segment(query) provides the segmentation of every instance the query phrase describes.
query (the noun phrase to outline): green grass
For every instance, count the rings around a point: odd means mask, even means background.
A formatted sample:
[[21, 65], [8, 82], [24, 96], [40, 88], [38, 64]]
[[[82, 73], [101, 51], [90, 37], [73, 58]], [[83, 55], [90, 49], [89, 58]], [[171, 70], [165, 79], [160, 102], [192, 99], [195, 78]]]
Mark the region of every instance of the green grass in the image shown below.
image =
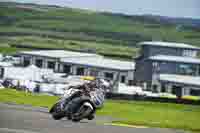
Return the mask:
[[[46, 37], [26, 36], [17, 36], [13, 37], [2, 37], [1, 39], [3, 40], [2, 43], [6, 44], [12, 47], [5, 47], [0, 50], [0, 52], [2, 52], [6, 53], [6, 51], [10, 52], [11, 51], [12, 52], [20, 50], [25, 50], [18, 47], [25, 47], [28, 49], [53, 49], [62, 49], [75, 51], [79, 51], [88, 50], [88, 49], [96, 51], [99, 54], [110, 57], [116, 57], [124, 59], [126, 58], [128, 59], [132, 59], [133, 56], [137, 54], [138, 49], [137, 48], [133, 48], [126, 46], [115, 45], [111, 44], [101, 43], [86, 41], [68, 40], [58, 39], [54, 39]], [[17, 47], [19, 48], [14, 48]]]
[[2, 54], [6, 54], [6, 55], [10, 54], [14, 54], [18, 52], [18, 51], [29, 50], [31, 49], [21, 48], [16, 48], [4, 46], [0, 46], [0, 53]]
[[34, 106], [39, 106], [46, 107], [50, 108], [53, 104], [54, 103], [55, 103], [58, 98], [58, 97], [44, 95], [40, 95], [21, 92], [22, 91], [17, 91], [13, 89], [8, 89], [4, 90], [0, 90], [0, 101], [3, 102], [11, 102], [19, 104], [26, 104]]
[[[109, 100], [105, 102], [105, 107], [97, 112], [97, 115], [103, 116], [110, 116], [115, 118], [119, 118], [120, 121], [116, 121], [115, 123], [122, 123], [134, 125], [142, 125], [156, 127], [173, 128], [189, 130], [196, 131], [200, 131], [199, 120], [200, 122], [200, 110], [200, 106], [185, 105], [177, 104], [161, 103], [147, 102], [125, 101], [115, 101]], [[19, 92], [11, 89], [6, 89], [4, 90], [0, 90], [0, 102], [14, 102], [18, 104], [29, 104], [35, 106], [41, 106], [50, 108], [56, 101], [59, 97], [42, 95], [27, 94], [23, 92]]]
[[200, 131], [199, 123], [200, 119], [198, 116], [200, 115], [200, 107], [198, 106], [187, 105], [173, 104], [162, 103], [146, 102], [139, 102], [129, 101], [131, 102], [125, 101], [108, 101], [106, 104], [104, 109], [99, 111], [98, 114], [102, 115], [106, 115], [115, 117], [123, 119], [120, 121], [116, 121], [116, 123], [123, 123], [133, 125], [143, 125], [155, 127], [172, 128], [184, 129], [191, 130], [195, 130]]
[[200, 97], [198, 96], [183, 96], [182, 99], [188, 100], [199, 101], [200, 99]]

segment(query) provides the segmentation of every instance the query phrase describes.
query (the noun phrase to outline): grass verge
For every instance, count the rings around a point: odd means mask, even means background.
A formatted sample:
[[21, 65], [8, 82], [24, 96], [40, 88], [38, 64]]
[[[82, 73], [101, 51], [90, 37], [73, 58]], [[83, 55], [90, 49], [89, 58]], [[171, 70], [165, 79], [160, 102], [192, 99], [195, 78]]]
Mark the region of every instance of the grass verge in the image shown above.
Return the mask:
[[55, 103], [57, 99], [58, 101], [58, 97], [53, 96], [41, 95], [36, 94], [26, 93], [19, 91], [17, 91], [13, 89], [2, 89], [4, 90], [0, 90], [0, 102], [10, 102], [18, 104], [22, 104], [31, 105], [35, 107], [46, 107], [50, 108], [53, 104], [54, 103]]
[[[175, 104], [163, 103], [145, 102], [127, 101], [115, 101], [109, 100], [105, 103], [105, 107], [101, 110], [97, 111], [97, 115], [102, 115], [109, 116], [120, 119], [120, 121], [116, 121], [113, 123], [120, 123], [132, 125], [142, 125], [151, 127], [155, 127], [172, 128], [188, 130], [200, 132], [200, 128], [199, 124], [200, 118], [200, 106], [186, 105]], [[0, 90], [0, 102], [13, 102], [19, 104], [27, 104], [35, 106], [41, 106], [50, 108], [56, 101], [59, 97], [51, 96], [31, 94], [28, 94], [10, 89], [3, 89], [5, 90]]]

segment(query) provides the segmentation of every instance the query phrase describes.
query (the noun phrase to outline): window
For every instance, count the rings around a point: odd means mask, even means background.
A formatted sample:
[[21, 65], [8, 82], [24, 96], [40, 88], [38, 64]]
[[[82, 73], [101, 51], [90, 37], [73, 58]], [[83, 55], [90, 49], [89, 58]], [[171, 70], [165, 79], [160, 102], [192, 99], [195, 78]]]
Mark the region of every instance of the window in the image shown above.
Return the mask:
[[71, 66], [69, 65], [64, 65], [63, 68], [63, 72], [68, 74], [71, 73]]
[[191, 88], [190, 95], [195, 96], [200, 96], [200, 90], [196, 90], [192, 89]]
[[0, 78], [3, 78], [4, 76], [4, 68], [0, 68]]
[[184, 50], [183, 52], [183, 56], [194, 57], [196, 57], [197, 53], [197, 51], [191, 50]]
[[196, 69], [195, 65], [189, 64], [179, 64], [178, 67], [178, 74], [187, 75], [196, 75], [197, 67]]
[[77, 68], [77, 75], [84, 75], [84, 68], [80, 67], [81, 68]]
[[159, 87], [157, 85], [153, 85], [152, 87], [153, 91], [152, 89], [153, 92], [158, 92], [157, 88]]
[[160, 67], [158, 62], [153, 62], [153, 68], [154, 72], [159, 72], [160, 68]]
[[176, 95], [179, 99], [182, 95], [182, 87], [180, 86], [174, 86], [176, 85], [172, 86], [172, 94]]
[[98, 77], [99, 71], [95, 70], [91, 70], [90, 72], [90, 76]]
[[121, 76], [121, 83], [125, 83], [126, 82], [126, 78], [123, 74], [123, 76]]
[[[54, 70], [60, 72], [60, 63], [58, 63], [57, 70]], [[55, 67], [55, 69], [56, 69], [56, 68]]]
[[161, 87], [161, 92], [164, 93], [166, 92], [166, 86], [162, 84]]
[[106, 79], [113, 80], [113, 76], [114, 77], [113, 73], [105, 72], [104, 75]]
[[42, 68], [43, 64], [43, 60], [41, 59], [36, 59], [36, 65], [37, 67]]
[[155, 67], [155, 69], [158, 65], [158, 63], [157, 62], [153, 62], [153, 67]]
[[198, 76], [200, 76], [200, 65], [198, 65]]
[[24, 67], [26, 67], [30, 65], [30, 58], [26, 57], [24, 59]]
[[49, 69], [55, 69], [55, 62], [51, 61], [48, 61], [47, 66]]

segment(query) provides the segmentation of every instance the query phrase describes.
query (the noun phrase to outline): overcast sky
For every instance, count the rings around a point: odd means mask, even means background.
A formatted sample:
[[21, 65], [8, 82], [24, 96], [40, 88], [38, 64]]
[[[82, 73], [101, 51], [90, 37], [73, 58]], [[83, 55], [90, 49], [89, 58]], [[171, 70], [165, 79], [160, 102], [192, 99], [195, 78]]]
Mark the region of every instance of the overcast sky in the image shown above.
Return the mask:
[[177, 17], [183, 17], [200, 18], [200, 0], [15, 0], [13, 1], [24, 2], [33, 3], [48, 4], [55, 5], [66, 6], [85, 9], [89, 9], [97, 11], [105, 11], [122, 13], [131, 14], [149, 14], [166, 16]]

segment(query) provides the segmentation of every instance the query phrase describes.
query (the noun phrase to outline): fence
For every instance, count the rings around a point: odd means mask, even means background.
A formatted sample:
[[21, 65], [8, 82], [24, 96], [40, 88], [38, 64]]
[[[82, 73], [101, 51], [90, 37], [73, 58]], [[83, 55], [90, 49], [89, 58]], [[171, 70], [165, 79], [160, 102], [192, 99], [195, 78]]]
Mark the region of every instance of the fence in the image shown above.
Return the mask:
[[107, 93], [106, 96], [107, 99], [118, 100], [127, 100], [142, 101], [160, 102], [163, 103], [171, 103], [186, 104], [196, 105], [200, 105], [200, 100], [194, 100], [178, 99], [165, 98], [159, 97], [153, 97], [145, 96], [135, 95], [121, 94], [111, 93]]

